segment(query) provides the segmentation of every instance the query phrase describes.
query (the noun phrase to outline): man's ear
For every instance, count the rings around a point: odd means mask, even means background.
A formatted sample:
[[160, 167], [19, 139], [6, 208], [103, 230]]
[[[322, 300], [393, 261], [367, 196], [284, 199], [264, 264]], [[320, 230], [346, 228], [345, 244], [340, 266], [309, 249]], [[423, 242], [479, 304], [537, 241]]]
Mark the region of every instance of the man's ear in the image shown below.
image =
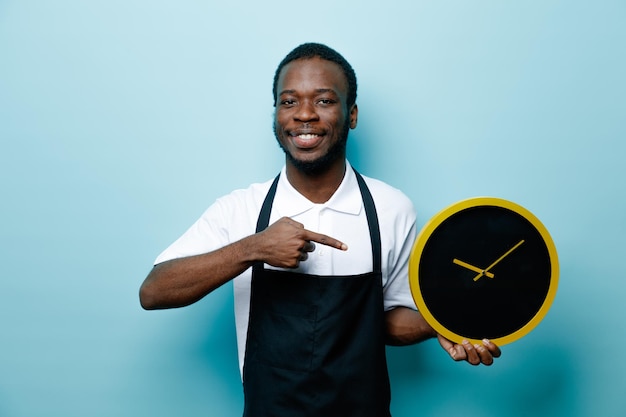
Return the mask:
[[357, 125], [358, 117], [358, 107], [355, 102], [355, 104], [353, 104], [350, 110], [350, 127], [351, 129], [355, 129]]

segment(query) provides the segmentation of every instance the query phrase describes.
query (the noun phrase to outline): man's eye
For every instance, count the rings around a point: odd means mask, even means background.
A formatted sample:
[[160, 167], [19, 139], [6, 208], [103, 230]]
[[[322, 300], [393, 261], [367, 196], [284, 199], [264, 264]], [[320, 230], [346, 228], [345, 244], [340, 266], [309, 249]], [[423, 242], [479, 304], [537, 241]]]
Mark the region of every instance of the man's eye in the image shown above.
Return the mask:
[[320, 104], [325, 105], [330, 105], [335, 103], [335, 101], [331, 99], [321, 99], [317, 102]]
[[291, 106], [295, 104], [295, 100], [291, 99], [285, 99], [280, 101], [280, 104], [284, 106]]

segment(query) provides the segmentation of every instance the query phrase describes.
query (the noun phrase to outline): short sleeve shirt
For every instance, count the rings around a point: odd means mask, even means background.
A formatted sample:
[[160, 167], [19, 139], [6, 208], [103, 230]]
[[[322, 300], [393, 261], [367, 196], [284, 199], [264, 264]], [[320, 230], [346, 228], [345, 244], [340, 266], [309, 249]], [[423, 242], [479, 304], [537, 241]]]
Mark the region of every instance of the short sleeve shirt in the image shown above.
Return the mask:
[[[300, 194], [287, 180], [285, 166], [281, 172], [270, 218], [270, 224], [285, 216], [303, 224], [306, 229], [336, 238], [348, 246], [348, 250], [344, 251], [318, 244], [306, 261], [301, 262], [295, 272], [320, 275], [355, 275], [372, 271], [372, 252], [366, 215], [355, 174], [348, 163], [343, 181], [332, 197], [323, 204], [313, 203]], [[416, 214], [412, 203], [402, 192], [380, 181], [364, 176], [365, 181], [373, 197], [378, 215], [381, 239], [384, 309], [388, 310], [401, 306], [415, 309], [408, 282], [408, 262], [416, 232]], [[185, 233], [156, 258], [155, 264], [173, 259], [207, 253], [254, 234], [261, 206], [272, 181], [252, 184], [248, 188], [234, 191], [216, 200]], [[240, 371], [243, 366], [248, 322], [251, 276], [251, 267], [233, 280], [234, 291], [235, 315]]]

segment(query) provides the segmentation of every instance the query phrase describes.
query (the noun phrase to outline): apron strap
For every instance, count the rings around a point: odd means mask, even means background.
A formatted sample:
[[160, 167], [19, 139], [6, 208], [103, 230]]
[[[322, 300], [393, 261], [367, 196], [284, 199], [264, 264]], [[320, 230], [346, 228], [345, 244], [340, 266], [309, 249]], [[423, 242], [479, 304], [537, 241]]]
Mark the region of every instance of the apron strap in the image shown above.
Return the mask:
[[381, 272], [382, 269], [381, 264], [381, 239], [378, 218], [373, 198], [362, 176], [353, 167], [361, 193], [369, 227], [371, 244], [372, 246], [373, 268], [373, 272]]
[[258, 233], [264, 230], [268, 227], [269, 223], [270, 215], [277, 186], [280, 174], [275, 177], [275, 178], [265, 198], [259, 215], [257, 220], [256, 233]]

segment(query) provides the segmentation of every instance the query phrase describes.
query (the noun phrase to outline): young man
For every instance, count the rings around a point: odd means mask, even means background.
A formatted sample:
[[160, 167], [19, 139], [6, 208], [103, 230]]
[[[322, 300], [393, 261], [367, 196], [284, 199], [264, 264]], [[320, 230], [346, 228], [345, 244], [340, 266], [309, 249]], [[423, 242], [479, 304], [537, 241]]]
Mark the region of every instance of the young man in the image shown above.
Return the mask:
[[234, 280], [237, 333], [245, 399], [244, 416], [349, 416], [378, 417], [389, 416], [390, 391], [384, 344], [412, 344], [435, 336], [454, 359], [490, 365], [501, 352], [493, 343], [457, 345], [436, 334], [415, 309], [408, 286], [408, 260], [415, 236], [415, 211], [409, 199], [399, 191], [379, 181], [359, 175], [346, 160], [346, 143], [349, 131], [357, 126], [356, 77], [349, 63], [339, 53], [321, 44], [302, 44], [285, 57], [276, 71], [273, 90], [275, 103], [274, 133], [286, 156], [286, 164], [277, 178], [219, 198], [183, 236], [162, 253], [140, 289], [141, 305], [147, 309], [179, 307], [196, 302], [226, 282]]

